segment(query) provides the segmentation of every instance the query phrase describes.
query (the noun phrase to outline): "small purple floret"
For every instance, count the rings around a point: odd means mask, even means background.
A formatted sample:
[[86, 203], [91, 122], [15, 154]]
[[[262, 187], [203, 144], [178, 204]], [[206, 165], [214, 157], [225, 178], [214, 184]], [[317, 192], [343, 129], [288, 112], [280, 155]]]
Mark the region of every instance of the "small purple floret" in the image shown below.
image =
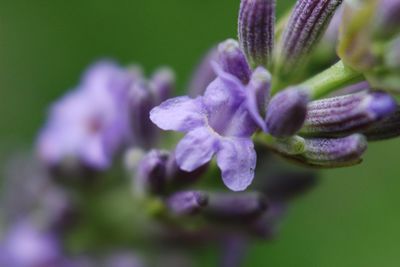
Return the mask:
[[239, 79], [221, 69], [216, 63], [214, 67], [218, 77], [208, 87], [204, 95], [193, 99], [186, 97], [178, 97], [166, 101], [151, 111], [150, 118], [160, 129], [179, 131], [187, 133], [177, 146], [176, 151], [177, 164], [185, 171], [193, 171], [211, 160], [213, 156], [217, 155], [217, 163], [222, 172], [223, 181], [231, 190], [238, 191], [246, 189], [253, 179], [256, 162], [256, 155], [251, 137], [258, 127], [251, 117], [247, 107], [247, 100], [245, 87]]

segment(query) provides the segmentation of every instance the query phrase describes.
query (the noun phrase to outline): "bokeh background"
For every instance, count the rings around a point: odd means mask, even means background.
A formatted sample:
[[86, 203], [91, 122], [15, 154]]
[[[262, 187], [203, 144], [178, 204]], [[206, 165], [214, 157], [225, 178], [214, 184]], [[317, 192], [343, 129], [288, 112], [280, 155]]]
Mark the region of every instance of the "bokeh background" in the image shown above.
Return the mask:
[[[236, 19], [239, 0], [42, 0], [0, 0], [0, 157], [1, 163], [14, 150], [32, 145], [37, 131], [45, 117], [47, 106], [77, 82], [83, 69], [94, 60], [105, 57], [115, 59], [124, 64], [140, 62], [149, 73], [160, 65], [171, 65], [176, 71], [180, 90], [184, 90], [193, 68], [205, 51], [212, 45], [227, 38], [236, 36]], [[322, 171], [322, 183], [316, 190], [298, 200], [292, 207], [283, 225], [280, 237], [272, 243], [259, 242], [250, 248], [246, 266], [307, 267], [374, 267], [378, 266], [395, 267], [400, 266], [400, 164], [399, 160], [400, 140], [371, 144], [363, 164], [349, 169]], [[203, 253], [201, 266], [214, 266], [215, 251], [207, 250]], [[280, 14], [291, 5], [293, 1], [277, 0]]]

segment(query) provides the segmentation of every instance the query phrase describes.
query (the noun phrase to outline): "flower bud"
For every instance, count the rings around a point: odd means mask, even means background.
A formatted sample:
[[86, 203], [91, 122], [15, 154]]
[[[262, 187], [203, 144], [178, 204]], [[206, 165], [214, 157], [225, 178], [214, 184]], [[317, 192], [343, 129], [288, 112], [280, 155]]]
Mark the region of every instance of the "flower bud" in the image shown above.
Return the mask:
[[157, 105], [170, 98], [175, 88], [175, 75], [173, 71], [169, 68], [165, 67], [157, 70], [152, 77], [150, 81], [154, 95], [155, 99], [155, 105]]
[[156, 99], [155, 95], [152, 91], [147, 83], [143, 81], [137, 81], [132, 84], [129, 94], [129, 111], [131, 123], [132, 136], [134, 144], [142, 148], [149, 148], [152, 144], [153, 146], [156, 139], [158, 131], [157, 129], [150, 120], [149, 117], [150, 110], [156, 105]]
[[392, 114], [392, 115], [380, 122], [373, 124], [370, 128], [366, 130], [366, 131], [362, 133], [367, 137], [368, 141], [376, 141], [388, 139], [400, 136], [400, 108], [398, 105], [396, 112]]
[[309, 98], [307, 94], [303, 92], [301, 88], [295, 87], [291, 87], [275, 95], [268, 106], [266, 121], [267, 129], [270, 134], [277, 137], [286, 137], [294, 135], [302, 126], [306, 117], [307, 105]]
[[307, 117], [303, 127], [301, 133], [306, 135], [323, 136], [344, 136], [366, 128], [375, 123], [391, 115], [396, 109], [397, 105], [395, 100], [389, 94], [379, 91], [375, 91], [370, 93], [364, 92], [319, 100], [311, 102], [308, 106], [307, 113]]
[[233, 75], [239, 79], [243, 84], [247, 84], [250, 79], [251, 71], [247, 62], [245, 56], [239, 46], [238, 42], [232, 39], [228, 39], [228, 40], [222, 43], [218, 46], [219, 58], [219, 62], [223, 70]]
[[270, 62], [272, 58], [272, 53], [274, 41], [275, 15], [275, 0], [241, 0], [238, 24], [238, 34], [241, 47], [246, 55], [249, 62], [253, 67], [260, 66], [267, 66]]
[[268, 204], [266, 198], [260, 194], [250, 193], [245, 193], [235, 194], [227, 193], [225, 194], [221, 193], [217, 193], [210, 196], [208, 205], [204, 211], [207, 217], [219, 220], [237, 221], [250, 220], [255, 218], [259, 216], [268, 208]]
[[141, 188], [138, 189], [143, 189], [151, 193], [158, 194], [162, 194], [165, 190], [166, 183], [167, 177], [167, 169], [166, 167], [169, 154], [168, 152], [156, 150], [152, 150], [147, 154], [143, 158], [139, 163], [136, 174], [136, 185]]
[[347, 137], [334, 139], [321, 138], [309, 139], [305, 139], [305, 143], [306, 145], [304, 153], [294, 158], [301, 163], [311, 166], [324, 168], [339, 167], [349, 166], [357, 164], [362, 161], [361, 157], [367, 148], [367, 141], [364, 135], [358, 134], [354, 134]]
[[179, 192], [169, 197], [166, 201], [167, 206], [171, 213], [178, 215], [191, 215], [196, 213], [207, 205], [208, 201], [208, 195], [202, 192], [194, 191], [188, 191], [184, 192]]
[[325, 1], [315, 0], [298, 0], [283, 34], [279, 54], [279, 59], [280, 71], [284, 74], [293, 73], [293, 71], [305, 57], [316, 45], [318, 43], [336, 10], [341, 4], [342, 0], [329, 0]]

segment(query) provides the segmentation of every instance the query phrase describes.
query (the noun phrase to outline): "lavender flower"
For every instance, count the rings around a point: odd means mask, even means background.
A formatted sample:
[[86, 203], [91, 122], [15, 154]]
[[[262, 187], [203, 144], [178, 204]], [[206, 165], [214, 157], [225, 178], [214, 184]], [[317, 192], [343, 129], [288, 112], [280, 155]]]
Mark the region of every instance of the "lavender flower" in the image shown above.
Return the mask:
[[396, 102], [390, 95], [383, 92], [375, 91], [370, 93], [364, 92], [342, 96], [314, 101], [309, 104], [307, 110], [307, 118], [301, 133], [307, 135], [330, 136], [343, 136], [364, 129], [386, 117], [390, 116], [396, 109], [397, 105]]
[[2, 242], [1, 249], [0, 266], [7, 266], [30, 267], [43, 266], [61, 266], [59, 264], [63, 259], [58, 242], [52, 235], [37, 230], [34, 226], [27, 222], [19, 222], [12, 227], [7, 234], [6, 238]]
[[208, 86], [204, 96], [193, 99], [186, 97], [180, 97], [168, 100], [152, 110], [150, 114], [151, 120], [163, 130], [174, 130], [188, 133], [176, 147], [176, 158], [179, 166], [186, 171], [192, 171], [210, 161], [213, 155], [217, 154], [217, 163], [222, 172], [223, 181], [229, 188], [235, 191], [244, 190], [253, 180], [256, 161], [256, 155], [251, 137], [257, 128], [248, 111], [246, 94], [244, 86], [236, 77], [223, 71], [219, 66], [214, 65], [218, 78]]
[[109, 167], [113, 157], [127, 137], [127, 116], [125, 99], [131, 78], [128, 73], [112, 63], [100, 63], [91, 67], [76, 90], [69, 93], [51, 108], [48, 121], [41, 133], [38, 140], [38, 150], [43, 161], [51, 166], [63, 165], [66, 161], [75, 165], [83, 165], [98, 170], [103, 170]]
[[239, 40], [242, 48], [246, 55], [251, 66], [267, 66], [270, 62], [272, 58], [272, 53], [274, 42], [275, 8], [275, 0], [242, 0], [241, 2], [239, 14], [238, 29]]

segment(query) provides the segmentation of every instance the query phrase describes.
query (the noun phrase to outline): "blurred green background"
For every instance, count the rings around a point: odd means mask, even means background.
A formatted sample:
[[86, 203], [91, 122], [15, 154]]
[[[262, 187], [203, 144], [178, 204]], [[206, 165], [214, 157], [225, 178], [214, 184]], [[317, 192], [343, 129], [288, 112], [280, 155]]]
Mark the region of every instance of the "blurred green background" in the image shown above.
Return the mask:
[[[98, 58], [111, 57], [124, 64], [140, 62], [149, 73], [160, 65], [170, 65], [177, 71], [179, 87], [183, 90], [193, 68], [203, 53], [213, 44], [236, 35], [236, 18], [239, 0], [80, 0], [0, 0], [0, 150], [3, 158], [16, 147], [27, 146], [33, 142], [37, 131], [44, 119], [47, 106], [78, 81], [81, 71], [89, 64]], [[260, 242], [251, 248], [246, 266], [256, 267], [260, 266], [351, 267], [400, 266], [400, 166], [398, 158], [400, 147], [400, 139], [371, 145], [362, 165], [348, 169], [324, 171], [321, 184], [315, 191], [296, 201], [282, 227], [280, 239], [268, 244]], [[280, 12], [286, 9], [293, 1], [279, 0], [278, 5]], [[205, 261], [203, 266], [214, 266], [211, 251]]]

